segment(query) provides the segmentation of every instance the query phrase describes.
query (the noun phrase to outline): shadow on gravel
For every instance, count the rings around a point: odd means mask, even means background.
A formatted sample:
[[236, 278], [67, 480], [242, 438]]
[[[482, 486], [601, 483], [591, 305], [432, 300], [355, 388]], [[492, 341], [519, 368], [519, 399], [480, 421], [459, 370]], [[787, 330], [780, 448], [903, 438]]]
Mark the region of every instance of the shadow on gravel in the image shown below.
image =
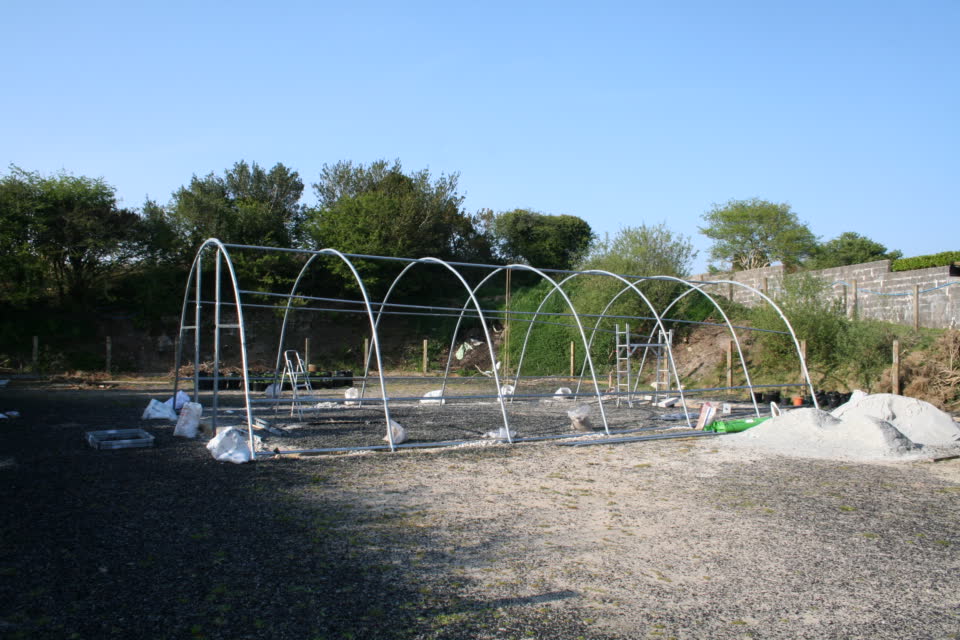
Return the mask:
[[[386, 555], [363, 540], [343, 535], [343, 520], [354, 517], [347, 506], [297, 498], [294, 490], [312, 482], [318, 465], [288, 464], [227, 465], [214, 462], [200, 443], [174, 438], [169, 423], [144, 425], [158, 440], [157, 448], [95, 452], [82, 441], [85, 430], [139, 426], [145, 395], [138, 392], [44, 392], [9, 389], [0, 396], [4, 408], [19, 408], [24, 418], [0, 425], [0, 486], [0, 638], [292, 638], [567, 638], [589, 634], [578, 622], [542, 605], [577, 595], [569, 591], [483, 603], [464, 596], [463, 584], [445, 575], [432, 575], [410, 569], [408, 557]], [[396, 536], [410, 534], [398, 521]]]

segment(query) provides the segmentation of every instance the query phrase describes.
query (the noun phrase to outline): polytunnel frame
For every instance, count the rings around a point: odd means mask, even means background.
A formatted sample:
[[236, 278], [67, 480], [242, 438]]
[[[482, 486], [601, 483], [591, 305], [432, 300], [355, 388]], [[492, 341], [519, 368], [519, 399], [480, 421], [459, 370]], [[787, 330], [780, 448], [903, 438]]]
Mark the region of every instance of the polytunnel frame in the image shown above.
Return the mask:
[[[680, 299], [696, 291], [705, 296], [721, 314], [737, 346], [755, 411], [759, 411], [738, 337], [724, 310], [703, 288], [711, 285], [724, 284], [740, 286], [757, 295], [773, 308], [786, 326], [796, 349], [805, 381], [816, 407], [817, 400], [801, 348], [791, 324], [777, 304], [764, 293], [746, 284], [730, 280], [695, 282], [669, 276], [630, 276], [632, 283], [623, 276], [602, 270], [569, 271], [553, 269], [538, 269], [529, 265], [513, 264], [504, 266], [453, 262], [430, 257], [416, 259], [343, 253], [335, 249], [310, 250], [225, 243], [211, 237], [199, 247], [188, 274], [180, 320], [180, 329], [175, 359], [174, 396], [182, 379], [179, 373], [183, 354], [184, 336], [187, 331], [194, 330], [193, 402], [198, 401], [202, 306], [209, 303], [202, 299], [203, 271], [203, 253], [215, 248], [214, 350], [212, 420], [215, 429], [217, 421], [222, 329], [238, 329], [243, 373], [243, 393], [247, 426], [247, 444], [252, 458], [256, 458], [253, 436], [253, 421], [246, 333], [241, 294], [267, 293], [242, 290], [228, 249], [245, 249], [305, 254], [310, 255], [294, 282], [286, 301], [274, 373], [276, 377], [285, 343], [289, 316], [302, 278], [317, 257], [321, 255], [338, 258], [346, 264], [360, 289], [364, 311], [369, 321], [373, 350], [367, 352], [362, 385], [365, 391], [371, 357], [376, 358], [389, 450], [395, 451], [378, 330], [390, 296], [398, 283], [415, 265], [434, 264], [442, 266], [455, 275], [467, 292], [467, 299], [461, 309], [452, 338], [454, 346], [467, 309], [472, 301], [483, 328], [491, 361], [507, 441], [512, 442], [503, 391], [496, 365], [496, 351], [489, 333], [488, 319], [475, 294], [480, 288], [501, 271], [524, 270], [535, 273], [554, 286], [541, 302], [529, 323], [516, 373], [513, 377], [519, 382], [528, 340], [546, 301], [557, 291], [569, 307], [584, 345], [585, 356], [577, 386], [577, 396], [586, 370], [589, 366], [606, 434], [610, 434], [598, 381], [590, 351], [599, 326], [613, 302], [631, 289], [645, 302], [660, 330], [666, 332], [663, 322], [665, 315]], [[562, 287], [568, 280], [581, 275], [611, 276], [627, 285], [612, 298], [598, 317], [588, 341], [579, 313]], [[350, 257], [408, 262], [377, 306], [376, 317], [364, 282]], [[651, 280], [675, 281], [689, 288], [678, 296], [659, 315], [650, 301], [637, 287], [638, 283]], [[222, 295], [223, 263], [227, 268], [238, 322], [225, 324], [221, 320]], [[488, 268], [493, 270], [472, 289], [456, 266]], [[670, 367], [680, 394], [688, 424], [690, 419], [672, 352], [672, 346], [667, 344]], [[452, 360], [452, 347], [444, 371], [442, 396], [446, 387]], [[193, 325], [186, 325], [192, 288], [194, 310]], [[545, 272], [569, 273], [559, 284]]]

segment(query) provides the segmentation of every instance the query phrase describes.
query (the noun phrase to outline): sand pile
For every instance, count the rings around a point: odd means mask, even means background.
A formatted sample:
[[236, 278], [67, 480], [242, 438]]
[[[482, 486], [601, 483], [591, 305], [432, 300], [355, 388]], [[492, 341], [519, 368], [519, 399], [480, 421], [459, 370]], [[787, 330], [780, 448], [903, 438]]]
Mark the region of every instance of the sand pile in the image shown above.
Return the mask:
[[749, 448], [798, 457], [847, 460], [874, 460], [907, 459], [960, 452], [960, 426], [948, 415], [928, 403], [919, 400], [888, 394], [868, 395], [859, 391], [845, 404], [830, 413], [812, 408], [796, 409], [766, 421], [746, 431], [719, 438], [721, 445], [736, 448]]

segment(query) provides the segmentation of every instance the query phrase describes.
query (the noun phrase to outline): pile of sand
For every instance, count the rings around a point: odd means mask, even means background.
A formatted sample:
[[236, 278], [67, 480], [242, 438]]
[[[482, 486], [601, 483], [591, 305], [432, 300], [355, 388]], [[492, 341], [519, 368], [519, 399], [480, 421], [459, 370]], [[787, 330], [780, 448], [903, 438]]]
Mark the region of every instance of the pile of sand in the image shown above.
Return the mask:
[[857, 391], [848, 402], [830, 413], [812, 408], [796, 409], [766, 421], [744, 432], [729, 435], [719, 439], [723, 446], [754, 449], [798, 457], [846, 460], [871, 460], [908, 459], [960, 452], [960, 426], [947, 414], [928, 403], [916, 399], [888, 394], [869, 395]]

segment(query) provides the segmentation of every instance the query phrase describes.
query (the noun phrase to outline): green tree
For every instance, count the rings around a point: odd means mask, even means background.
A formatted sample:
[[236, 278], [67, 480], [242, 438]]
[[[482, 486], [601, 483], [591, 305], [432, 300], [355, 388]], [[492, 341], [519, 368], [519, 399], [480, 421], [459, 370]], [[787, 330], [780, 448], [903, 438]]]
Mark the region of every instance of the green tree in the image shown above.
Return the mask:
[[589, 247], [594, 236], [589, 223], [573, 215], [550, 215], [522, 209], [518, 209], [496, 215], [492, 221], [491, 229], [497, 251], [502, 259], [512, 262], [523, 262], [539, 268], [571, 269]]
[[747, 200], [731, 200], [723, 205], [716, 205], [702, 216], [707, 225], [698, 230], [715, 242], [710, 251], [711, 258], [735, 270], [743, 270], [767, 266], [775, 262], [780, 262], [787, 267], [795, 267], [816, 250], [817, 239], [807, 226], [801, 222], [788, 204], [779, 204], [754, 198]]
[[[489, 250], [474, 225], [474, 219], [461, 210], [463, 198], [457, 191], [458, 174], [442, 175], [434, 180], [427, 169], [406, 174], [397, 160], [392, 165], [381, 159], [367, 166], [344, 162], [323, 166], [319, 181], [313, 185], [318, 201], [318, 207], [310, 212], [305, 226], [314, 248], [333, 248], [348, 253], [398, 257], [433, 257], [450, 260], [474, 260], [489, 256]], [[360, 260], [366, 281], [371, 284], [396, 273], [398, 264]], [[331, 269], [342, 276], [349, 276], [347, 267], [338, 261], [330, 261]]]
[[88, 305], [103, 291], [100, 287], [111, 270], [129, 262], [139, 252], [140, 218], [134, 211], [118, 208], [114, 188], [101, 179], [60, 173], [51, 177], [13, 167], [0, 184], [3, 226], [8, 227], [0, 240], [24, 265], [9, 272], [15, 282], [35, 285], [48, 277], [53, 283], [61, 302], [69, 301], [75, 305]]
[[854, 232], [844, 232], [840, 236], [818, 246], [811, 257], [804, 265], [813, 269], [821, 269], [862, 263], [886, 259], [895, 260], [903, 256], [901, 251], [888, 251], [885, 246], [868, 238]]
[[279, 163], [268, 171], [257, 165], [239, 161], [221, 177], [212, 172], [201, 178], [194, 175], [189, 184], [177, 190], [168, 209], [169, 222], [178, 237], [184, 257], [191, 258], [193, 250], [205, 239], [215, 237], [227, 243], [290, 247], [300, 238], [300, 227], [303, 220], [303, 207], [299, 203], [304, 187], [298, 173]]

